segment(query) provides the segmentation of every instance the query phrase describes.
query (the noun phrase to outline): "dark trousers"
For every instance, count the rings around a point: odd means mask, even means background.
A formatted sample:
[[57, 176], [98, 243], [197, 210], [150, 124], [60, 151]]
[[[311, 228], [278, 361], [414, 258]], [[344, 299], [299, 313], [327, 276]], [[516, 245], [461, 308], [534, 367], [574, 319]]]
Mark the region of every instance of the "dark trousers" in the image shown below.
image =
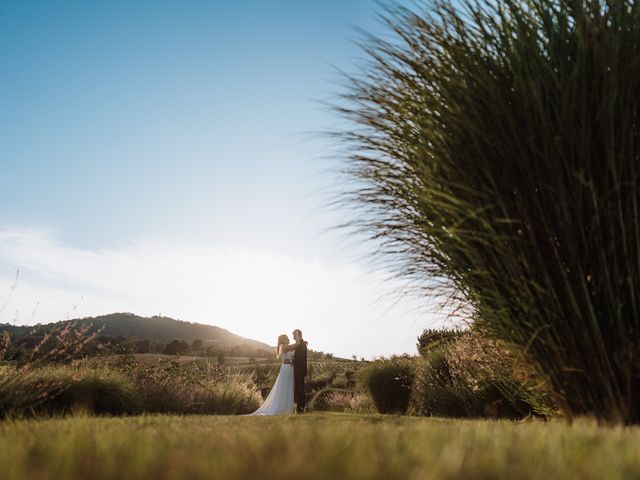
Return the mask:
[[302, 369], [294, 368], [294, 401], [296, 404], [296, 409], [299, 413], [303, 412], [306, 404], [305, 383], [305, 373]]

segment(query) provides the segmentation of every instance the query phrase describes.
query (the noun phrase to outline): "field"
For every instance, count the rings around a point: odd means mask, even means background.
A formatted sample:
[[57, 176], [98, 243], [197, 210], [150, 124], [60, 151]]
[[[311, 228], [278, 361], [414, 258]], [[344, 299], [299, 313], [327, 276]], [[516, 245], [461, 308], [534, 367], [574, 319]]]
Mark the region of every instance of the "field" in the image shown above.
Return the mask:
[[[155, 363], [165, 361], [170, 361], [175, 362], [181, 365], [192, 363], [218, 363], [216, 356], [208, 357], [184, 355], [168, 355], [156, 353], [146, 353], [142, 354], [130, 354], [130, 356], [143, 363]], [[251, 357], [238, 357], [226, 356], [224, 363], [230, 365], [236, 365], [240, 366], [252, 364]], [[280, 362], [273, 358], [256, 358], [255, 361], [260, 364], [276, 364]], [[107, 358], [112, 360], [120, 358], [124, 355], [114, 355]]]
[[371, 415], [311, 414], [304, 416], [261, 418], [230, 416], [207, 416], [73, 417], [24, 421], [17, 420], [0, 423], [0, 460], [3, 480], [50, 479], [204, 479], [213, 478], [236, 479], [258, 478], [299, 479], [339, 478], [379, 479], [400, 478], [430, 479], [487, 478], [540, 478], [631, 479], [640, 477], [640, 428], [603, 427], [589, 421], [578, 421], [570, 425], [558, 422], [467, 421]]

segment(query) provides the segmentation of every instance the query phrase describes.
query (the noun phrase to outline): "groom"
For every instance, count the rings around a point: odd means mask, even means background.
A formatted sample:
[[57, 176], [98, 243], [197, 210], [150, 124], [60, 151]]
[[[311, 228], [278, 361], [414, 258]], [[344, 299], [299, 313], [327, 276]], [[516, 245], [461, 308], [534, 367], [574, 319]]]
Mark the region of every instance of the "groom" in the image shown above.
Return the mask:
[[293, 363], [294, 369], [294, 401], [296, 404], [296, 409], [297, 413], [304, 413], [306, 403], [305, 394], [305, 378], [307, 375], [307, 342], [303, 339], [301, 330], [297, 329], [293, 331], [293, 336], [296, 343], [292, 345], [283, 346], [283, 351], [294, 351]]

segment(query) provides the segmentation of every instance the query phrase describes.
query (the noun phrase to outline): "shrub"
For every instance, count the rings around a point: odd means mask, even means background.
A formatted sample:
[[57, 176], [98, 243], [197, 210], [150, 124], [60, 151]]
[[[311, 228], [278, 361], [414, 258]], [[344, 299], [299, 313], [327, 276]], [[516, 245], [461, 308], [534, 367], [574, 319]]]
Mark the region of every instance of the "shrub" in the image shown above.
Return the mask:
[[431, 350], [438, 347], [443, 347], [451, 342], [464, 333], [459, 330], [431, 329], [425, 329], [421, 335], [418, 338], [417, 348], [419, 353], [424, 356]]
[[411, 401], [411, 413], [427, 415], [461, 417], [485, 417], [521, 418], [529, 415], [550, 416], [556, 415], [556, 408], [546, 393], [541, 380], [524, 360], [502, 346], [480, 334], [475, 328], [458, 334], [455, 339], [425, 350], [423, 355], [417, 362]]
[[217, 414], [248, 413], [258, 408], [262, 400], [258, 389], [252, 379], [251, 375], [239, 372], [230, 373], [221, 366], [208, 363], [204, 367], [194, 364], [180, 365], [174, 362], [164, 361], [153, 363], [139, 363], [132, 357], [121, 357], [113, 366], [133, 382], [145, 411], [154, 413]]
[[189, 351], [189, 346], [187, 342], [183, 340], [181, 341], [177, 340], [173, 340], [167, 344], [164, 349], [162, 353], [169, 355], [186, 355]]
[[428, 354], [417, 359], [414, 374], [414, 382], [412, 388], [409, 413], [413, 414], [422, 415], [452, 417], [468, 417], [479, 416], [480, 410], [477, 398], [466, 388], [461, 390], [456, 384], [451, 375], [445, 352], [443, 348], [432, 349]]
[[[376, 408], [371, 396], [365, 393], [356, 391], [351, 397], [348, 402], [348, 409], [344, 411], [355, 413], [362, 414], [367, 414], [376, 413]], [[330, 400], [330, 405], [337, 400]]]
[[493, 399], [492, 403], [506, 413], [511, 410], [507, 415], [518, 416], [533, 414], [549, 417], [557, 414], [557, 408], [548, 394], [549, 387], [544, 380], [531, 366], [527, 358], [515, 351], [508, 349], [502, 342], [490, 339], [476, 328], [472, 328], [446, 348], [446, 356], [453, 376], [459, 378], [474, 390], [485, 390], [487, 397]]
[[90, 413], [120, 415], [138, 413], [141, 406], [133, 385], [118, 373], [107, 369], [96, 371], [67, 366], [42, 366], [25, 372], [21, 375], [20, 380], [12, 383], [11, 388], [0, 388], [0, 413], [4, 416], [21, 416], [65, 414], [81, 411]]
[[309, 405], [310, 410], [315, 411], [347, 412], [364, 414], [369, 413], [375, 413], [376, 409], [370, 396], [365, 393], [352, 390], [337, 388], [327, 388], [316, 393]]
[[330, 385], [332, 381], [331, 377], [326, 375], [320, 376], [315, 376], [305, 382], [305, 388], [307, 393], [320, 391], [326, 388]]
[[[71, 376], [68, 371], [64, 376], [52, 374], [54, 369], [38, 369], [34, 368], [26, 369], [18, 369], [12, 365], [0, 367], [0, 418], [11, 416], [29, 416], [34, 414], [37, 407], [50, 396], [58, 393], [72, 381]], [[59, 368], [57, 373], [61, 373]]]
[[349, 396], [356, 392], [338, 388], [326, 388], [317, 392], [313, 397], [309, 403], [309, 409], [312, 411], [344, 411], [344, 402], [336, 402], [335, 395], [339, 395], [344, 399], [345, 396]]
[[[15, 378], [15, 367], [7, 366], [0, 367], [0, 418], [7, 416], [62, 415], [80, 411], [93, 414], [124, 415], [145, 412], [154, 413], [203, 414], [232, 414], [249, 413], [257, 409], [262, 400], [250, 374], [232, 373], [216, 368], [202, 368], [195, 366], [179, 366], [171, 362], [151, 363], [138, 363], [131, 357], [121, 357], [113, 366], [101, 366], [93, 361], [76, 366], [59, 366], [47, 365], [21, 372], [19, 377]], [[12, 382], [4, 382], [9, 377]]]
[[188, 377], [189, 370], [173, 362], [163, 361], [155, 363], [138, 363], [132, 358], [121, 357], [113, 367], [122, 373], [133, 382], [146, 412], [157, 413], [187, 413], [195, 400], [193, 392], [197, 379]]
[[331, 382], [331, 386], [338, 389], [348, 389], [351, 385], [352, 387], [351, 383], [345, 374], [346, 373], [342, 373], [337, 375], [336, 375]]
[[206, 380], [201, 383], [195, 394], [192, 413], [237, 414], [245, 414], [253, 412], [259, 407], [262, 402], [262, 396], [249, 376], [240, 374], [226, 376], [221, 380]]
[[141, 405], [133, 384], [118, 373], [107, 369], [97, 371], [76, 373], [75, 378], [58, 392], [51, 395], [36, 408], [36, 412], [57, 413], [68, 413], [80, 411], [97, 414], [122, 415], [140, 413]]
[[361, 387], [370, 394], [379, 413], [406, 413], [410, 397], [413, 377], [413, 360], [409, 357], [401, 357], [395, 356], [387, 359], [383, 358], [369, 363], [358, 371], [358, 382]]

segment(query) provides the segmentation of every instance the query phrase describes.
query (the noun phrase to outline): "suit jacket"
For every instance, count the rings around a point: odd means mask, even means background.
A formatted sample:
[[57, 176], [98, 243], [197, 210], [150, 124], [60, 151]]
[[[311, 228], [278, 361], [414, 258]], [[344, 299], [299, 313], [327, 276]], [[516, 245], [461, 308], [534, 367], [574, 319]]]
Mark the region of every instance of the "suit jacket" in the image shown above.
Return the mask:
[[300, 375], [307, 376], [307, 344], [306, 340], [296, 344], [294, 351], [294, 355], [292, 363], [294, 367], [295, 374]]

